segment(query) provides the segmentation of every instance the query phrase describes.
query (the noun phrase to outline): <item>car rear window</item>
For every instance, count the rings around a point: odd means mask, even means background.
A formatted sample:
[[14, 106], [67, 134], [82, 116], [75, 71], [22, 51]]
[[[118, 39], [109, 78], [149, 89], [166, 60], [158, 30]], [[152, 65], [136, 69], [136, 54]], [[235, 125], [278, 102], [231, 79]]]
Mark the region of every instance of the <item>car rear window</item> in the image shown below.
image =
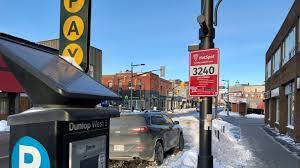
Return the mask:
[[142, 126], [146, 125], [146, 121], [144, 117], [145, 116], [139, 115], [121, 115], [120, 117], [116, 118], [111, 118], [111, 125], [112, 129], [114, 127], [127, 127]]

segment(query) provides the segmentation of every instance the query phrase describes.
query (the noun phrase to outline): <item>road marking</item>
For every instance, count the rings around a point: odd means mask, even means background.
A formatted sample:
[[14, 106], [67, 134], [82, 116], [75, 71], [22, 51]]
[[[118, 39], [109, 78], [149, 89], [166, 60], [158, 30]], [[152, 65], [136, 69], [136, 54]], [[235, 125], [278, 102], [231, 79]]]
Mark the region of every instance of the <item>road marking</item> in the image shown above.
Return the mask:
[[0, 156], [0, 159], [8, 158], [10, 156]]

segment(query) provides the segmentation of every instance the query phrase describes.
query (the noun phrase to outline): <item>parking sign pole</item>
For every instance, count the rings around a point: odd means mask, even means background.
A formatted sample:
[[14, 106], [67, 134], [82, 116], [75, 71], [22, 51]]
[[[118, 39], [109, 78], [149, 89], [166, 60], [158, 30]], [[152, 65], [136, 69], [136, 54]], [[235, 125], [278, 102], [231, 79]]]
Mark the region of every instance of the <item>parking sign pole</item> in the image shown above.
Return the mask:
[[[212, 118], [212, 97], [203, 97], [201, 102], [200, 103], [200, 117], [199, 132], [200, 130], [199, 137], [199, 148], [198, 163], [197, 167], [200, 168], [213, 168], [213, 157], [211, 153], [211, 138], [212, 132], [211, 128]], [[214, 1], [212, 0], [201, 0], [201, 12], [202, 16], [199, 17], [198, 20], [200, 24], [201, 28], [199, 32], [199, 40], [200, 38], [201, 42], [199, 45], [200, 50], [214, 48], [214, 42], [213, 42], [215, 35], [215, 31], [213, 25], [213, 13]], [[200, 17], [202, 17], [202, 22], [200, 22]]]

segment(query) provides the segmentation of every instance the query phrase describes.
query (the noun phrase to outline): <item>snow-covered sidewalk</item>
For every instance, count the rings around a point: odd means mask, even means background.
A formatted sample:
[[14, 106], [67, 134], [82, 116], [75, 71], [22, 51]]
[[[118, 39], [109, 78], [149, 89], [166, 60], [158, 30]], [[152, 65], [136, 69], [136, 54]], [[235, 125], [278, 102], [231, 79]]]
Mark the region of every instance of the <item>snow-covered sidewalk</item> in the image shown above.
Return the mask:
[[182, 114], [189, 113], [197, 110], [195, 109], [197, 108], [189, 108], [187, 109], [175, 109], [173, 110], [174, 114], [178, 114], [178, 113]]
[[[213, 133], [212, 137], [213, 143], [213, 147], [212, 151], [214, 158], [214, 168], [225, 168], [246, 167], [248, 162], [252, 159], [252, 153], [244, 146], [239, 142], [240, 138], [240, 128], [222, 120], [217, 119], [213, 121], [213, 130], [220, 130], [221, 133], [221, 127], [225, 127], [225, 132], [221, 134], [219, 140]], [[158, 168], [197, 168], [197, 163], [199, 144], [199, 123], [198, 116], [185, 116], [181, 117], [173, 118], [174, 121], [179, 121], [183, 129], [185, 141], [185, 147], [184, 151], [174, 154], [166, 159], [163, 165]]]
[[[249, 114], [245, 115], [246, 118], [261, 119], [265, 118], [264, 117], [264, 115], [256, 114]], [[237, 112], [233, 112], [229, 111], [229, 116], [238, 117], [240, 117], [240, 114]], [[228, 116], [228, 115], [227, 111], [223, 111], [219, 113], [218, 112], [218, 116]]]
[[0, 132], [9, 132], [10, 131], [10, 127], [7, 122], [8, 121], [2, 120], [0, 122]]

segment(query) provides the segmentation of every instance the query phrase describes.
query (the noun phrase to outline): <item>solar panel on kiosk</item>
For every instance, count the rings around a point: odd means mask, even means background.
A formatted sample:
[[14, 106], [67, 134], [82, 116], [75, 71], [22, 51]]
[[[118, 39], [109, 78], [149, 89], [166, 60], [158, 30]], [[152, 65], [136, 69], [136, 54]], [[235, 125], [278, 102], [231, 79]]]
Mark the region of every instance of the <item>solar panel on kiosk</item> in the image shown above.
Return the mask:
[[[25, 76], [32, 76], [35, 78], [31, 82], [38, 81], [44, 84], [50, 88], [58, 94], [64, 97], [68, 97], [74, 99], [82, 99], [84, 98], [101, 100], [102, 99], [114, 99], [119, 98], [119, 96], [90, 77], [63, 59], [58, 56], [51, 53], [28, 46], [21, 43], [17, 43], [13, 41], [5, 39], [0, 37], [0, 52], [10, 66], [9, 66], [11, 70], [15, 75], [19, 81], [22, 85], [30, 85], [29, 81], [24, 81], [24, 77], [22, 77], [21, 73], [25, 73]], [[32, 92], [34, 91], [29, 91], [31, 86], [27, 86], [28, 90], [25, 86], [23, 86], [26, 92]], [[32, 96], [36, 96], [36, 93], [34, 93]], [[61, 105], [61, 102], [57, 103]]]

